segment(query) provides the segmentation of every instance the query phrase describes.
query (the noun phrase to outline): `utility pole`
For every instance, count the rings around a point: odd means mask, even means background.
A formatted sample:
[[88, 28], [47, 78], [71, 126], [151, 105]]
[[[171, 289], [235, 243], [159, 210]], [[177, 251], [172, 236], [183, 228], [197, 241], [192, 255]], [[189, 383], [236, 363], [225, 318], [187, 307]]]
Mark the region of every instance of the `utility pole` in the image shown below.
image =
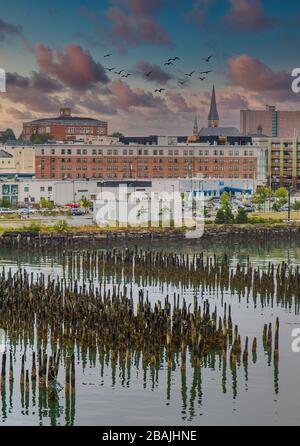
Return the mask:
[[291, 186], [289, 186], [288, 189], [288, 222], [292, 221], [291, 220]]

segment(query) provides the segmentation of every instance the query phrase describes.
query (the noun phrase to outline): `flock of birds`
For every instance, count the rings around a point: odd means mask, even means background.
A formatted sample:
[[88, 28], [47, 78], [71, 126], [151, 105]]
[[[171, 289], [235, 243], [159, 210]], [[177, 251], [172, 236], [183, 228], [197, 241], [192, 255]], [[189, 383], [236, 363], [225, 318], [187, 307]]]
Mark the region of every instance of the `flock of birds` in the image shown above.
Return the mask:
[[[118, 71], [116, 67], [111, 68], [105, 68], [105, 70], [111, 73], [113, 72], [122, 78], [128, 78], [134, 74], [127, 72], [123, 69]], [[191, 78], [196, 74], [196, 70], [192, 71], [192, 72], [184, 74], [184, 79], [178, 79], [178, 86], [184, 86], [188, 82], [189, 78]], [[169, 67], [174, 66], [176, 62], [181, 60], [181, 58], [177, 56], [176, 57], [170, 58], [164, 63], [164, 67]], [[214, 71], [211, 69], [207, 70], [198, 72], [200, 76], [197, 78], [201, 81], [205, 81], [208, 75]], [[210, 56], [206, 58], [202, 58], [203, 61], [209, 64], [214, 55], [210, 55]], [[153, 74], [153, 71], [150, 71], [144, 74], [146, 78], [150, 79]], [[167, 90], [164, 88], [158, 88], [153, 92], [158, 93], [162, 93]], [[108, 53], [103, 56], [103, 58], [109, 58], [114, 55], [112, 53]]]

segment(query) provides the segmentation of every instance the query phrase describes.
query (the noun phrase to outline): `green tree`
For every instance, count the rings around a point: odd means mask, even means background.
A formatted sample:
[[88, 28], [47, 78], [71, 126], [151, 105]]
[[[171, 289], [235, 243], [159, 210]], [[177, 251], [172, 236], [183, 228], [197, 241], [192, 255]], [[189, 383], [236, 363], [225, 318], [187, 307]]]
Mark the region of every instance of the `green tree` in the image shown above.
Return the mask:
[[263, 187], [259, 187], [256, 192], [254, 197], [253, 202], [255, 204], [261, 209], [264, 204], [273, 196], [273, 192], [271, 188], [269, 187], [261, 186]]
[[288, 203], [288, 191], [285, 187], [281, 187], [275, 191], [275, 198], [276, 200], [273, 206], [273, 210], [278, 211], [279, 211], [281, 207]]
[[2, 134], [1, 139], [3, 144], [10, 140], [16, 140], [16, 137], [14, 131], [12, 129], [8, 128]]
[[87, 199], [88, 198], [84, 196], [84, 198], [83, 196], [80, 202], [81, 207], [85, 208], [89, 208], [92, 204], [92, 202], [91, 201]]
[[224, 209], [225, 219], [225, 223], [228, 224], [233, 224], [234, 222], [234, 216], [230, 207], [228, 206], [227, 205]]
[[218, 225], [224, 224], [226, 223], [226, 219], [224, 209], [219, 209], [217, 212], [215, 220], [215, 223]]
[[227, 206], [229, 207], [231, 203], [231, 199], [230, 194], [226, 191], [221, 195], [220, 200], [221, 204], [223, 208], [227, 207]]
[[121, 138], [125, 136], [121, 133], [119, 132], [118, 132], [113, 132], [110, 136], [110, 137], [115, 138]]
[[299, 211], [300, 209], [300, 200], [298, 200], [292, 205], [292, 209], [296, 211]]
[[249, 222], [248, 214], [244, 208], [240, 208], [238, 211], [235, 221], [238, 224], [245, 224]]
[[32, 135], [30, 139], [32, 144], [35, 145], [41, 144], [45, 144], [46, 142], [51, 141], [54, 139], [52, 135], [48, 134], [44, 133], [46, 134], [36, 135]]
[[44, 209], [47, 209], [52, 210], [54, 208], [54, 204], [53, 202], [49, 200], [44, 197], [41, 197], [40, 202], [40, 207]]

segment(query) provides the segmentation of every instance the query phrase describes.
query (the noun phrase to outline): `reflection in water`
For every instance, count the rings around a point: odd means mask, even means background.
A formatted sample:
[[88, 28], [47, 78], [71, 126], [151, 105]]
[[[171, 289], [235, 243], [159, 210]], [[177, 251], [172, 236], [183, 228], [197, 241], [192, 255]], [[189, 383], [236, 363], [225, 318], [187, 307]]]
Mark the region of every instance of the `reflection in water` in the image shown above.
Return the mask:
[[[27, 264], [28, 272], [10, 273], [7, 268], [0, 278], [0, 328], [5, 330], [4, 353], [0, 353], [1, 379], [1, 419], [5, 424], [76, 425], [82, 418], [82, 404], [87, 396], [98, 404], [95, 410], [100, 412], [99, 402], [105, 396], [103, 410], [117, 410], [119, 390], [138, 393], [145, 401], [136, 407], [136, 417], [148, 405], [149, 391], [156, 395], [154, 410], [163, 417], [165, 412], [159, 407], [161, 400], [170, 408], [175, 408], [174, 423], [199, 421], [199, 417], [207, 413], [207, 401], [219, 402], [217, 394], [224, 395], [234, 402], [257, 386], [257, 380], [265, 364], [275, 396], [282, 392], [282, 366], [279, 373], [279, 320], [275, 311], [299, 313], [300, 291], [299, 270], [297, 266], [298, 252], [295, 244], [290, 250], [290, 262], [286, 263], [286, 251], [284, 245], [276, 244], [275, 248], [266, 247], [261, 258], [250, 256], [255, 247], [241, 245], [237, 251], [231, 246], [218, 248], [214, 257], [209, 246], [203, 255], [193, 246], [176, 249], [177, 256], [170, 247], [162, 251], [154, 247], [148, 252], [138, 249], [114, 251], [106, 249], [96, 251], [56, 253], [1, 253], [2, 263], [11, 265], [14, 272], [23, 264]], [[262, 324], [254, 312], [258, 308], [269, 309]], [[249, 324], [244, 324], [251, 312], [252, 322], [259, 328], [249, 330]], [[31, 273], [46, 270], [46, 275]], [[108, 389], [117, 394], [107, 396]], [[276, 324], [262, 325], [271, 320]], [[255, 404], [259, 406], [259, 391]], [[255, 303], [249, 310], [249, 302]]]
[[[244, 386], [248, 386], [248, 371], [249, 361], [247, 356], [238, 354], [236, 360], [232, 360], [232, 355], [224, 351], [211, 350], [200, 361], [193, 358], [193, 353], [186, 349], [170, 353], [165, 349], [161, 349], [156, 359], [150, 357], [137, 350], [116, 351], [104, 346], [97, 350], [77, 345], [62, 349], [52, 350], [53, 345], [37, 342], [32, 345], [27, 336], [7, 342], [7, 352], [2, 354], [1, 380], [1, 415], [3, 423], [13, 415], [17, 415], [18, 407], [23, 417], [36, 417], [40, 426], [48, 422], [53, 426], [60, 425], [72, 426], [76, 424], [76, 371], [86, 367], [88, 362], [90, 368], [101, 378], [97, 385], [103, 386], [106, 373], [106, 369], [110, 371], [112, 388], [119, 384], [125, 388], [131, 388], [131, 376], [142, 370], [144, 389], [150, 386], [153, 392], [158, 386], [160, 374], [166, 374], [167, 379], [166, 392], [166, 400], [169, 405], [171, 399], [173, 377], [180, 373], [181, 389], [181, 412], [182, 420], [192, 421], [201, 410], [204, 391], [202, 383], [202, 371], [206, 369], [213, 371], [218, 370], [221, 376], [221, 384], [220, 391], [225, 394], [229, 391], [228, 386], [228, 381], [232, 382], [232, 398], [236, 400], [238, 392], [238, 369], [244, 369]], [[275, 393], [279, 392], [278, 375], [278, 360], [274, 360], [274, 378]], [[189, 386], [187, 377], [189, 374], [193, 377]], [[88, 386], [88, 382], [83, 382], [82, 386]]]

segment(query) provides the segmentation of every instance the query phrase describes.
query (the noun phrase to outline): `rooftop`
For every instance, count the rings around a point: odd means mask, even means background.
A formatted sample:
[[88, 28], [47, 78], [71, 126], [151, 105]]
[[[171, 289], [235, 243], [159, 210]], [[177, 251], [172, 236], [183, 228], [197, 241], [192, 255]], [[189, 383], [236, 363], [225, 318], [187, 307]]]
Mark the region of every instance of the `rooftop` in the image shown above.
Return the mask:
[[0, 158], [13, 158], [13, 156], [7, 152], [1, 149], [0, 150]]
[[39, 119], [29, 122], [25, 123], [25, 125], [36, 124], [34, 125], [44, 124], [44, 125], [56, 123], [60, 124], [71, 125], [103, 125], [108, 124], [104, 121], [102, 121], [91, 118], [83, 117], [73, 117], [71, 113], [71, 109], [67, 108], [65, 108], [60, 110], [60, 116], [51, 118], [47, 118]]
[[240, 134], [239, 130], [235, 127], [208, 127], [206, 128], [202, 128], [199, 133], [199, 136], [222, 136], [226, 137], [231, 136], [239, 136]]

